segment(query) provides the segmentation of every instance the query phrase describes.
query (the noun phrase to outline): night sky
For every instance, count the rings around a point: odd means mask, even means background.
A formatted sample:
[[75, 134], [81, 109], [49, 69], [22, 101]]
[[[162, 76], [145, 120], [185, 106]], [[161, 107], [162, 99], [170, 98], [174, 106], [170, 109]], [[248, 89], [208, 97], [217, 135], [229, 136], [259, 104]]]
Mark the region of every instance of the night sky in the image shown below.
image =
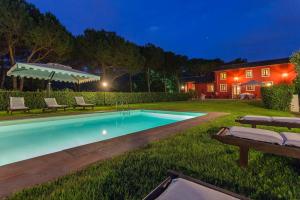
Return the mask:
[[205, 58], [220, 58], [227, 61], [240, 57], [246, 58], [250, 61], [268, 59], [287, 57], [293, 52], [300, 49], [300, 0], [27, 0], [34, 4], [43, 12], [49, 11], [56, 15], [69, 31], [76, 35], [80, 34], [87, 28], [103, 29], [116, 32], [127, 39], [138, 44], [153, 43], [167, 50], [169, 50], [192, 57]]

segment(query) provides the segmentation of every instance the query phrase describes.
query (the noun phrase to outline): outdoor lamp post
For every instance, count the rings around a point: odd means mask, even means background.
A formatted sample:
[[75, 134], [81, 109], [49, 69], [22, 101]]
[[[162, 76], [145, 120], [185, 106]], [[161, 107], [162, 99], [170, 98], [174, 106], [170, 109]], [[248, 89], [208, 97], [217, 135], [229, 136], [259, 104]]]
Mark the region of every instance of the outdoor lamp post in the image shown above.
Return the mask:
[[185, 86], [183, 84], [181, 87], [181, 91], [185, 92]]
[[103, 83], [102, 81], [102, 86], [104, 89], [104, 105], [106, 105], [106, 89], [108, 85], [108, 83], [104, 81]]

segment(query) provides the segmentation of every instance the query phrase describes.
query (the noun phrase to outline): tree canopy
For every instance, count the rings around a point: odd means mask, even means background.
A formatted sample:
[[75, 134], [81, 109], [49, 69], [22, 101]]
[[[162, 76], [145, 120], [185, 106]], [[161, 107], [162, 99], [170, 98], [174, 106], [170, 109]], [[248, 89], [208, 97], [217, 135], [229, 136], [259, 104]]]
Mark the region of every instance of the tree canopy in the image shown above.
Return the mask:
[[[143, 84], [139, 82], [140, 85], [146, 86], [144, 89], [140, 87], [135, 88], [139, 90], [146, 90], [151, 92], [151, 89], [168, 92], [178, 90], [180, 86], [180, 77], [187, 71], [194, 74], [204, 74], [212, 71], [225, 62], [219, 59], [210, 60], [197, 58], [189, 59], [185, 55], [180, 55], [170, 51], [166, 51], [159, 47], [153, 44], [138, 45], [129, 41], [113, 32], [103, 30], [87, 29], [80, 35], [76, 36], [72, 35], [59, 21], [52, 13], [42, 13], [34, 6], [28, 3], [24, 0], [0, 0], [0, 55], [1, 79], [1, 87], [11, 88], [11, 86], [5, 79], [6, 68], [4, 60], [8, 60], [11, 67], [16, 61], [29, 62], [57, 62], [68, 65], [94, 73], [98, 73], [102, 76], [102, 80], [109, 82], [111, 86], [115, 80], [120, 80], [119, 77], [128, 76], [128, 91], [134, 91], [134, 81], [144, 81]], [[24, 80], [13, 78], [13, 89], [23, 89]], [[241, 59], [237, 59], [232, 62], [244, 62], [247, 60]], [[35, 83], [33, 80], [25, 83], [30, 85]]]

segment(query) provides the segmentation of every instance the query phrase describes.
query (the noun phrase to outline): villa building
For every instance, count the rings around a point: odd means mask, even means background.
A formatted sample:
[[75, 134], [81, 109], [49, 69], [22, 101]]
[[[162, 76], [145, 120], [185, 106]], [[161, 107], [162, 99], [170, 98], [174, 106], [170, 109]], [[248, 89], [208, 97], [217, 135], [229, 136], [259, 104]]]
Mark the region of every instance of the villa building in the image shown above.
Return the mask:
[[209, 98], [240, 98], [240, 95], [243, 94], [250, 95], [256, 98], [261, 98], [260, 89], [262, 87], [266, 87], [271, 86], [277, 84], [284, 83], [291, 84], [296, 77], [296, 72], [294, 64], [290, 63], [288, 58], [283, 59], [279, 59], [254, 62], [238, 64], [234, 64], [221, 66], [217, 71], [214, 71], [214, 80], [209, 82], [193, 81], [188, 81], [184, 82], [182, 89], [186, 92], [192, 90], [196, 92], [197, 96], [201, 97], [201, 94], [205, 94]]

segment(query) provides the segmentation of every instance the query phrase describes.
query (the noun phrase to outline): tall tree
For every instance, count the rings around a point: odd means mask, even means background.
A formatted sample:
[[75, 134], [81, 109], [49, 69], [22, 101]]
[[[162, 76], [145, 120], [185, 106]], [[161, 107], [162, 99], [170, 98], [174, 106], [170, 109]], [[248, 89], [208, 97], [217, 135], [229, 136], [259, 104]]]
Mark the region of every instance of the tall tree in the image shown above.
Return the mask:
[[133, 92], [133, 85], [132, 76], [141, 71], [141, 70], [144, 65], [145, 60], [143, 56], [141, 55], [140, 48], [134, 44], [129, 42], [127, 42], [124, 49], [125, 51], [123, 52], [124, 56], [128, 59], [124, 60], [124, 66], [127, 70], [129, 75], [129, 84], [130, 92]]
[[[136, 45], [127, 41], [113, 32], [98, 31], [91, 29], [87, 29], [84, 33], [76, 38], [77, 44], [79, 47], [79, 51], [83, 59], [82, 61], [91, 66], [97, 66], [101, 68], [102, 74], [102, 80], [112, 83], [115, 79], [123, 75], [130, 73], [130, 75], [134, 74], [142, 64], [143, 60], [140, 54], [139, 50]], [[94, 70], [98, 68], [94, 68]]]
[[62, 61], [66, 59], [65, 57], [71, 52], [72, 42], [72, 36], [60, 23], [55, 16], [50, 13], [46, 13], [46, 14], [39, 17], [38, 21], [26, 35], [25, 39], [25, 43], [28, 54], [26, 61], [29, 62], [35, 62], [33, 63], [40, 62], [46, 60], [53, 60], [54, 58], [58, 61]]
[[146, 78], [148, 90], [148, 92], [151, 92], [151, 70], [156, 70], [162, 67], [164, 63], [164, 51], [160, 48], [152, 44], [145, 44], [147, 45], [143, 46], [141, 51], [143, 56], [145, 59], [144, 65], [144, 69], [146, 73]]
[[[16, 47], [19, 46], [28, 27], [27, 26], [29, 23], [30, 19], [29, 15], [30, 11], [33, 7], [31, 4], [27, 4], [24, 0], [0, 0], [0, 33], [6, 42], [6, 47], [7, 47], [11, 65], [14, 65], [16, 61]], [[17, 89], [17, 78], [13, 76], [13, 89]]]
[[[187, 63], [187, 57], [178, 55], [172, 52], [165, 52], [164, 66], [163, 69], [163, 76], [165, 92], [167, 92], [167, 83], [171, 81], [171, 80], [175, 80], [176, 82], [177, 87], [180, 88], [180, 82], [179, 84], [180, 75], [182, 71], [185, 67]], [[170, 77], [168, 78], [165, 77]]]
[[192, 73], [199, 75], [200, 74], [205, 74], [213, 71], [217, 69], [220, 65], [224, 64], [224, 62], [222, 60], [218, 59], [209, 60], [207, 59], [190, 59], [188, 63], [188, 70]]
[[80, 46], [81, 46], [80, 51], [81, 52], [84, 59], [88, 65], [93, 66], [97, 66], [101, 68], [102, 74], [102, 79], [105, 80], [107, 79], [107, 73], [109, 69], [117, 63], [119, 58], [116, 57], [117, 53], [117, 49], [113, 49], [117, 47], [116, 36], [114, 32], [97, 31], [92, 29], [88, 29], [86, 30], [85, 30], [84, 34], [77, 37], [77, 41]]
[[7, 45], [6, 44], [3, 36], [1, 34], [0, 37], [0, 88], [3, 89], [6, 75], [4, 63], [4, 58], [8, 53]]
[[[24, 40], [26, 50], [27, 54], [26, 62], [31, 63], [35, 63], [47, 61], [54, 62], [58, 62], [66, 60], [69, 55], [67, 55], [71, 52], [72, 42], [72, 36], [60, 23], [54, 15], [47, 13], [44, 15], [37, 13], [33, 18], [30, 29], [25, 33]], [[23, 90], [24, 79], [21, 77], [19, 90]]]
[[182, 71], [183, 71], [187, 68], [188, 62], [188, 58], [186, 56], [180, 55], [176, 55], [173, 68], [172, 73], [175, 77], [177, 87], [177, 91], [180, 92], [181, 89], [180, 84], [180, 77], [182, 73]]

